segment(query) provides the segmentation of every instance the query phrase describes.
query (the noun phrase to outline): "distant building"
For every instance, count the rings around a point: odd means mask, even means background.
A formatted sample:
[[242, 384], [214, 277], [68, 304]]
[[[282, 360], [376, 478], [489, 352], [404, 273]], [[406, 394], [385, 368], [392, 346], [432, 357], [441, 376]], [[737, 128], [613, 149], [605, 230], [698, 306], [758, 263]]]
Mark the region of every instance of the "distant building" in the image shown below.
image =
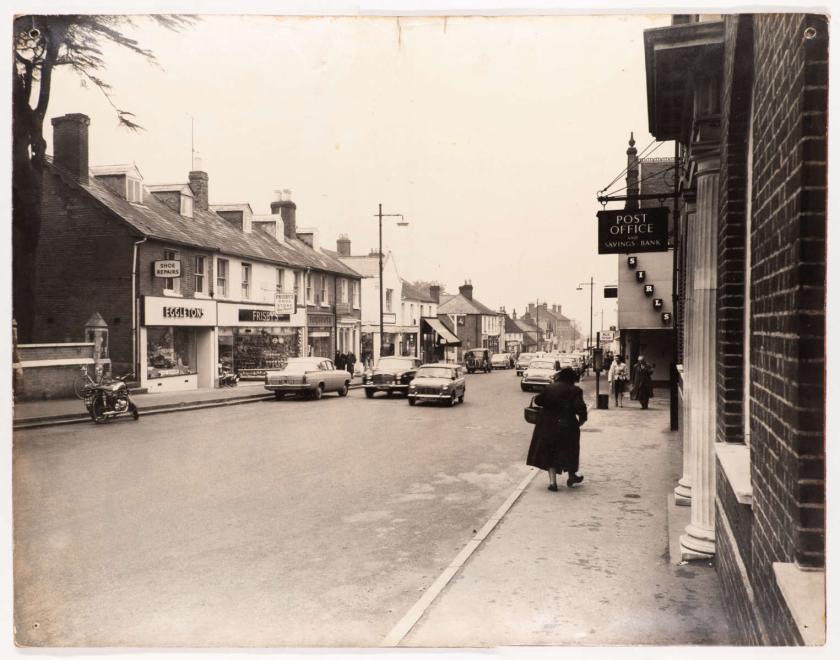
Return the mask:
[[463, 351], [473, 348], [487, 348], [493, 353], [499, 353], [503, 342], [504, 326], [504, 316], [473, 298], [473, 286], [469, 281], [459, 287], [459, 293], [455, 295], [441, 295], [438, 310], [439, 314], [444, 314], [448, 316], [462, 345], [458, 348], [456, 360], [460, 361]]

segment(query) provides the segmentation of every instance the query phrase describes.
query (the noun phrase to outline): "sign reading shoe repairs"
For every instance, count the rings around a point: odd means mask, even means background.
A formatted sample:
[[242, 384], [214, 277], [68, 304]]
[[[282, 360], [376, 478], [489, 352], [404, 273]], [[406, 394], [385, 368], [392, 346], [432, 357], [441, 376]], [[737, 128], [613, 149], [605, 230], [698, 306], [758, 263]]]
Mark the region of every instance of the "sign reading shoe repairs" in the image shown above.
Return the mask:
[[141, 324], [147, 326], [217, 326], [216, 301], [211, 300], [145, 296], [143, 300]]
[[597, 213], [599, 227], [598, 254], [658, 252], [668, 251], [668, 217], [669, 209], [665, 207], [654, 208], [631, 210], [604, 210]]

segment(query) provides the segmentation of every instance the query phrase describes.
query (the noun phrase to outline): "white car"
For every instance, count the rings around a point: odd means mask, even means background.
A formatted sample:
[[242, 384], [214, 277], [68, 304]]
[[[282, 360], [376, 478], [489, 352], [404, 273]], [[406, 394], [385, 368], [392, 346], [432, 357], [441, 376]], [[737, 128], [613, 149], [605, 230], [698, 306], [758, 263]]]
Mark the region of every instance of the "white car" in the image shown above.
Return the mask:
[[492, 368], [508, 369], [511, 365], [511, 355], [508, 353], [498, 353], [491, 356], [491, 364]]
[[556, 375], [560, 370], [560, 364], [558, 360], [553, 358], [539, 357], [531, 360], [524, 374], [520, 384], [522, 391], [531, 391], [535, 389], [544, 389], [555, 380]]
[[335, 392], [342, 397], [348, 395], [351, 375], [345, 370], [336, 369], [331, 359], [317, 357], [307, 357], [303, 358], [289, 358], [287, 364], [281, 369], [266, 370], [265, 381], [265, 389], [273, 391], [276, 399], [280, 400], [287, 394], [296, 394], [318, 399], [326, 392]]

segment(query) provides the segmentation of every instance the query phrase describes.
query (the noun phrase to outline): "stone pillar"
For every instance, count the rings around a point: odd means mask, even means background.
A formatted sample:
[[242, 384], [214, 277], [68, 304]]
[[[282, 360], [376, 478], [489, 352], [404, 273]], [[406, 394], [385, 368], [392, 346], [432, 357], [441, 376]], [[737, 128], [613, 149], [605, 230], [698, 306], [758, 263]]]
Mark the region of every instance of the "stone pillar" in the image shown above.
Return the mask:
[[689, 347], [689, 364], [686, 370], [690, 390], [686, 429], [689, 434], [689, 460], [691, 483], [691, 521], [680, 539], [682, 559], [686, 560], [708, 558], [715, 554], [714, 516], [715, 512], [715, 469], [714, 446], [716, 435], [716, 399], [715, 392], [716, 370], [716, 311], [719, 172], [719, 151], [713, 147], [695, 155], [697, 188], [696, 213], [693, 219], [691, 267], [692, 272], [690, 325], [685, 336]]
[[[689, 417], [691, 390], [689, 385], [691, 369], [691, 364], [688, 345], [684, 345], [683, 354], [683, 413], [684, 425], [681, 430], [683, 446], [683, 472], [674, 491], [675, 503], [680, 506], [691, 506], [692, 476], [692, 457], [690, 440], [691, 434], [687, 425]], [[685, 331], [684, 338], [690, 332], [692, 323], [691, 308], [694, 299], [693, 290], [693, 271], [695, 243], [695, 218], [696, 208], [694, 203], [686, 202], [682, 219], [683, 225], [684, 255], [683, 266], [685, 270], [685, 281], [683, 305], [684, 315], [683, 319]]]

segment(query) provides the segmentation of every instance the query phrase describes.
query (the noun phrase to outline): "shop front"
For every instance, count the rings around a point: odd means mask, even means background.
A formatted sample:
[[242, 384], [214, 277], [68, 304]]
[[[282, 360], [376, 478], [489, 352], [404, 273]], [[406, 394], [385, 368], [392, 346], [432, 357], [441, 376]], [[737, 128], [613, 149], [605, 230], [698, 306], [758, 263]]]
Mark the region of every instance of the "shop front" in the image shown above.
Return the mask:
[[141, 387], [147, 388], [149, 392], [169, 392], [213, 387], [215, 379], [214, 358], [214, 340], [217, 322], [217, 303], [212, 300], [144, 296], [141, 303], [141, 317], [139, 330]]
[[333, 314], [317, 313], [309, 313], [307, 317], [307, 355], [333, 359], [335, 352], [335, 318]]
[[446, 327], [440, 319], [435, 317], [422, 317], [421, 322], [421, 342], [422, 348], [420, 356], [424, 363], [446, 362], [446, 348], [454, 349], [462, 344], [456, 335]]
[[303, 325], [306, 314], [295, 310], [293, 305], [288, 309], [279, 311], [271, 305], [218, 303], [218, 360], [220, 372], [236, 373], [243, 379], [262, 379], [267, 369], [282, 368], [290, 357], [300, 357], [303, 353]]

